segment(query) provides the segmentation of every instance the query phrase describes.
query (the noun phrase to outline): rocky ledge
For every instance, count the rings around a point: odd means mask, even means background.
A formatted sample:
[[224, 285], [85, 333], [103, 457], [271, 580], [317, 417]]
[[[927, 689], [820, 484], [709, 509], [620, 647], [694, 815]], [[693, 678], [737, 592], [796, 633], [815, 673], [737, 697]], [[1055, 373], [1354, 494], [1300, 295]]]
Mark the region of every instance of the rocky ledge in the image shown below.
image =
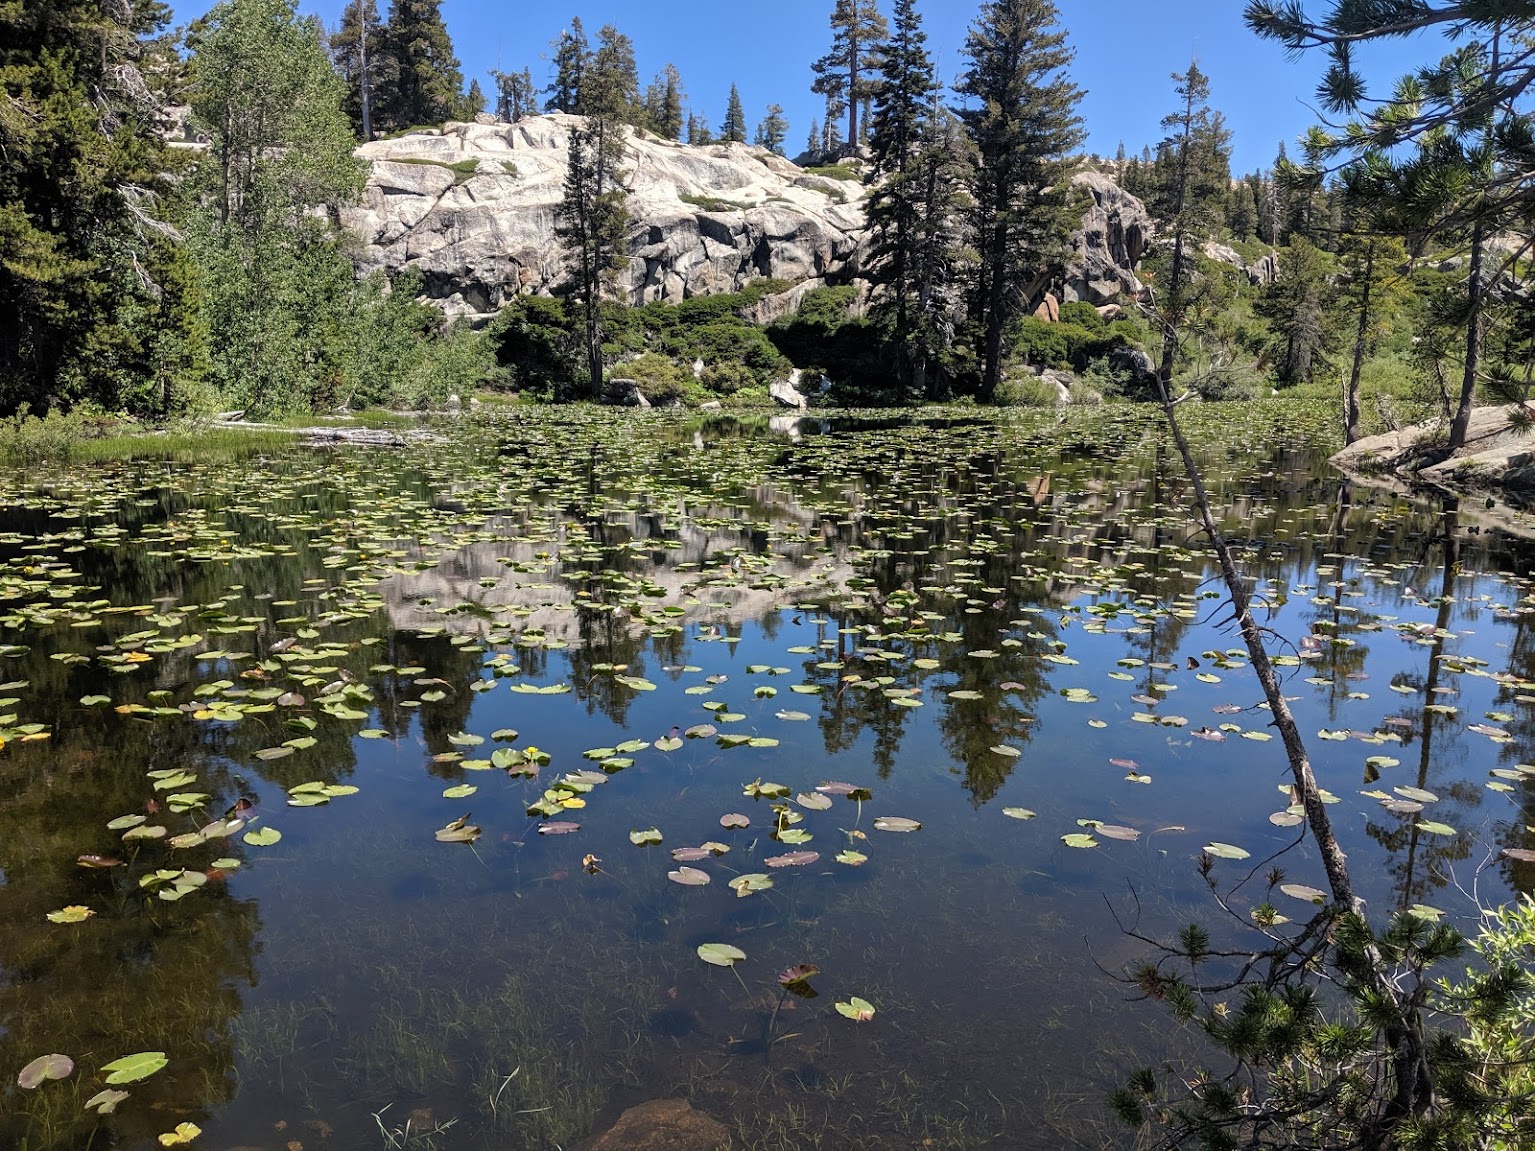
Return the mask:
[[1507, 498], [1511, 504], [1528, 505], [1535, 501], [1535, 404], [1511, 404], [1473, 409], [1464, 447], [1449, 455], [1444, 450], [1445, 429], [1441, 424], [1421, 424], [1361, 439], [1333, 456], [1331, 462], [1349, 475], [1369, 481], [1385, 476], [1429, 485], [1457, 493], [1493, 493]]
[[[460, 123], [363, 145], [356, 154], [370, 165], [364, 200], [342, 218], [361, 239], [360, 270], [382, 269], [392, 277], [410, 268], [423, 275], [425, 296], [452, 316], [489, 317], [520, 293], [551, 293], [568, 275], [555, 229], [556, 208], [563, 195], [569, 135], [580, 118], [554, 113], [514, 122]], [[857, 281], [866, 246], [864, 184], [801, 168], [772, 152], [735, 143], [693, 147], [627, 128], [626, 184], [631, 225], [626, 241], [628, 260], [619, 277], [620, 293], [632, 305], [737, 291], [756, 279], [767, 277], [793, 282], [800, 292], [821, 284]], [[1139, 295], [1135, 267], [1149, 243], [1153, 224], [1140, 201], [1097, 172], [1085, 171], [1073, 179], [1085, 202], [1083, 223], [1075, 235], [1076, 254], [1059, 285], [1063, 301], [1084, 300], [1100, 305]]]

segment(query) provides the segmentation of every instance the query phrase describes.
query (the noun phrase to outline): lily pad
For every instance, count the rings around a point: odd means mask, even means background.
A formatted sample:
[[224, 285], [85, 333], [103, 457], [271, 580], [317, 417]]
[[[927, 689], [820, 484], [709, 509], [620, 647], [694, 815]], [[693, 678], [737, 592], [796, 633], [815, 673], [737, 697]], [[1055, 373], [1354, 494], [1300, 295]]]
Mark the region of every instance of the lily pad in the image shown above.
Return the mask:
[[855, 996], [847, 1001], [840, 1001], [835, 1004], [836, 1010], [844, 1016], [856, 1022], [866, 1022], [872, 1019], [876, 1012], [874, 1005], [859, 997]]
[[719, 943], [706, 943], [698, 946], [697, 953], [700, 959], [712, 965], [724, 967], [730, 967], [747, 957], [745, 952], [731, 945]]
[[27, 1064], [18, 1075], [17, 1080], [18, 1086], [25, 1090], [33, 1090], [46, 1081], [64, 1079], [73, 1072], [75, 1064], [69, 1056], [55, 1053], [38, 1057]]
[[874, 827], [878, 830], [897, 833], [909, 833], [920, 829], [922, 825], [919, 821], [904, 817], [881, 816], [874, 820]]
[[169, 1061], [163, 1051], [146, 1051], [122, 1057], [103, 1066], [101, 1070], [107, 1073], [105, 1082], [112, 1086], [136, 1082], [147, 1078], [166, 1067]]
[[674, 882], [686, 886], [704, 886], [710, 882], [710, 876], [704, 871], [690, 867], [682, 867], [667, 873], [667, 877]]

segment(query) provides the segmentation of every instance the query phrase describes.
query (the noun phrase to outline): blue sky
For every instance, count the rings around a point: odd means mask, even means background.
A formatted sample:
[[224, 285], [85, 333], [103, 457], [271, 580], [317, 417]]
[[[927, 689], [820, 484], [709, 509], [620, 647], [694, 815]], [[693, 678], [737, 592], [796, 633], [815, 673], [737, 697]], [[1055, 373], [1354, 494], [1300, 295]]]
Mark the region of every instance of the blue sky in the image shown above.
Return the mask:
[[[494, 90], [486, 74], [498, 66], [509, 71], [529, 66], [538, 84], [549, 80], [549, 44], [574, 15], [580, 17], [590, 36], [609, 22], [634, 40], [643, 83], [669, 61], [680, 69], [690, 108], [718, 128], [732, 81], [737, 84], [753, 128], [771, 102], [781, 103], [790, 122], [788, 151], [802, 149], [812, 118], [821, 114], [821, 100], [810, 92], [810, 63], [828, 49], [830, 0], [550, 0], [531, 5], [512, 0], [443, 0], [442, 9], [467, 79], [476, 75], [488, 94]], [[1087, 92], [1080, 109], [1089, 132], [1088, 149], [1112, 156], [1121, 140], [1132, 153], [1160, 138], [1159, 119], [1174, 106], [1170, 73], [1184, 69], [1192, 55], [1211, 79], [1212, 105], [1223, 112], [1233, 132], [1233, 169], [1240, 173], [1271, 164], [1280, 141], [1291, 142], [1317, 119], [1310, 105], [1323, 62], [1315, 57], [1290, 62], [1277, 44], [1257, 39], [1241, 24], [1242, 0], [1056, 0], [1076, 56], [1071, 79]], [[946, 80], [960, 72], [966, 29], [980, 6], [971, 0], [918, 0], [931, 49]], [[1370, 47], [1360, 55], [1367, 72], [1387, 80], [1441, 53], [1441, 44], [1409, 41]], [[299, 0], [300, 8], [333, 27], [346, 0]], [[172, 0], [178, 21], [208, 11], [213, 0]], [[388, 0], [377, 0], [381, 12], [387, 12]]]

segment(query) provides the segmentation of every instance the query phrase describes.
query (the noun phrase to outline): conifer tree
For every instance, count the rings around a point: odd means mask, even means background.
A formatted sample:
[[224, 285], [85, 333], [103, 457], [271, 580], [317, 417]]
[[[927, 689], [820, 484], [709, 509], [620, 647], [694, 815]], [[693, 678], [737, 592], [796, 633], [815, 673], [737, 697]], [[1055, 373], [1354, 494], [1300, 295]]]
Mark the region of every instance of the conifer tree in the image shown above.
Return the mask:
[[574, 275], [569, 291], [579, 311], [584, 340], [589, 385], [593, 399], [601, 399], [604, 381], [601, 306], [603, 294], [615, 284], [617, 271], [624, 265], [623, 245], [629, 219], [620, 167], [624, 159], [623, 128], [614, 115], [597, 111], [571, 131], [564, 195], [556, 210], [556, 234], [565, 241], [573, 257]]
[[1001, 380], [1008, 333], [1016, 317], [1027, 312], [1029, 286], [1061, 259], [1070, 233], [1067, 181], [1072, 169], [1071, 154], [1086, 136], [1077, 112], [1082, 94], [1066, 73], [1073, 56], [1052, 0], [989, 0], [970, 29], [965, 48], [968, 65], [955, 90], [966, 102], [959, 113], [976, 151], [970, 229], [978, 256], [970, 319], [979, 353], [978, 397], [990, 403]]
[[191, 354], [195, 325], [190, 278], [165, 220], [166, 173], [172, 166], [156, 124], [163, 82], [177, 77], [181, 62], [160, 36], [171, 12], [156, 0], [106, 5], [90, 0], [0, 4], [0, 414], [28, 403], [35, 412], [89, 398], [111, 407], [162, 411], [173, 402], [164, 380], [174, 359]]
[[537, 98], [538, 94], [529, 69], [525, 68], [521, 72], [508, 73], [493, 71], [491, 75], [497, 86], [496, 116], [509, 122], [516, 122], [528, 116], [537, 114], [538, 109]]
[[705, 146], [712, 144], [714, 140], [712, 131], [703, 117], [690, 113], [687, 119], [687, 141], [690, 145]]
[[885, 330], [895, 377], [915, 399], [926, 398], [931, 369], [940, 352], [944, 289], [955, 263], [957, 208], [962, 156], [959, 134], [937, 98], [938, 87], [914, 0], [896, 0], [893, 31], [884, 55], [870, 139], [873, 161], [872, 184], [867, 211], [872, 237], [867, 274], [877, 288], [874, 312]]
[[586, 69], [579, 101], [583, 115], [608, 116], [620, 123], [634, 124], [643, 118], [638, 83], [637, 68], [632, 40], [612, 25], [604, 25], [598, 32], [597, 46]]
[[580, 18], [572, 18], [571, 27], [561, 32], [554, 44], [554, 79], [547, 91], [546, 111], [581, 114], [582, 87], [592, 54]]
[[756, 131], [755, 144], [778, 154], [782, 155], [788, 128], [787, 122], [784, 118], [782, 108], [778, 103], [768, 105], [764, 118], [760, 121]]
[[726, 143], [737, 142], [746, 143], [746, 123], [741, 99], [736, 84], [731, 84], [726, 114], [720, 129], [720, 139]]
[[860, 126], [860, 111], [868, 109], [874, 95], [875, 82], [874, 74], [879, 65], [879, 55], [889, 28], [875, 0], [836, 0], [830, 19], [833, 39], [830, 51], [811, 66], [816, 76], [811, 90], [825, 96], [828, 104], [828, 118], [835, 118], [832, 109], [845, 110], [848, 116], [848, 141], [862, 144], [866, 128]]
[[647, 87], [644, 102], [646, 127], [666, 139], [680, 140], [684, 129], [683, 92], [679, 70], [669, 62]]
[[1273, 324], [1276, 373], [1282, 384], [1302, 384], [1310, 381], [1328, 339], [1327, 312], [1330, 273], [1329, 258], [1303, 236], [1294, 236], [1279, 256], [1279, 276], [1259, 301], [1255, 310]]
[[477, 78], [470, 80], [469, 88], [463, 99], [463, 114], [460, 118], [469, 121], [479, 114], [485, 111], [487, 101]]
[[380, 119], [396, 130], [417, 125], [438, 125], [463, 111], [463, 78], [440, 8], [441, 0], [393, 0], [383, 37], [391, 85], [387, 100], [381, 100]]
[[1185, 73], [1172, 74], [1180, 106], [1162, 120], [1162, 127], [1170, 132], [1159, 150], [1159, 168], [1154, 200], [1173, 233], [1172, 261], [1167, 287], [1158, 303], [1163, 334], [1159, 381], [1164, 394], [1170, 395], [1180, 333], [1184, 328], [1186, 296], [1191, 271], [1187, 249], [1189, 244], [1211, 234], [1216, 215], [1229, 189], [1229, 137], [1219, 113], [1212, 113], [1208, 106], [1209, 82], [1193, 60]]
[[345, 110], [360, 138], [366, 142], [374, 138], [373, 107], [376, 92], [388, 87], [391, 81], [386, 72], [392, 60], [384, 47], [384, 32], [375, 0], [348, 0], [338, 28], [329, 38], [332, 59], [346, 84]]

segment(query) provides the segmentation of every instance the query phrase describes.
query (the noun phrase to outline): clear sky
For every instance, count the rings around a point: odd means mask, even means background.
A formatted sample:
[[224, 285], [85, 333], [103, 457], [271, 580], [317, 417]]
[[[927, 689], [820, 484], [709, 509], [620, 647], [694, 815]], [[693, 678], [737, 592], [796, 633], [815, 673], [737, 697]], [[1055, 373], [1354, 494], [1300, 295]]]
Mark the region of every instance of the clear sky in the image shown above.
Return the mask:
[[[786, 149], [792, 154], [803, 148], [812, 117], [821, 116], [821, 99], [810, 92], [810, 63], [828, 49], [830, 0], [443, 0], [442, 9], [467, 80], [477, 76], [489, 97], [495, 88], [486, 74], [495, 67], [508, 71], [529, 67], [540, 85], [549, 81], [550, 42], [578, 15], [592, 40], [601, 25], [611, 23], [635, 42], [642, 86], [669, 61], [680, 69], [690, 109], [718, 129], [732, 81], [738, 85], [752, 129], [772, 101], [782, 105], [790, 124]], [[1081, 106], [1091, 151], [1111, 156], [1121, 141], [1131, 153], [1160, 139], [1159, 119], [1175, 105], [1170, 76], [1194, 57], [1211, 80], [1212, 105], [1223, 112], [1233, 133], [1233, 170], [1239, 174], [1271, 163], [1281, 140], [1290, 143], [1317, 119], [1311, 105], [1323, 61], [1313, 56], [1290, 62], [1277, 44], [1257, 39], [1242, 24], [1243, 0], [1056, 0], [1076, 56], [1070, 76], [1086, 93]], [[931, 50], [946, 81], [960, 73], [965, 34], [980, 5], [972, 0], [918, 0]], [[1441, 53], [1441, 44], [1409, 41], [1371, 47], [1360, 55], [1367, 73], [1389, 79]], [[334, 27], [346, 0], [299, 0], [300, 9]], [[171, 0], [178, 20], [186, 21], [212, 8], [212, 0]], [[387, 14], [388, 0], [377, 0], [380, 11]]]

